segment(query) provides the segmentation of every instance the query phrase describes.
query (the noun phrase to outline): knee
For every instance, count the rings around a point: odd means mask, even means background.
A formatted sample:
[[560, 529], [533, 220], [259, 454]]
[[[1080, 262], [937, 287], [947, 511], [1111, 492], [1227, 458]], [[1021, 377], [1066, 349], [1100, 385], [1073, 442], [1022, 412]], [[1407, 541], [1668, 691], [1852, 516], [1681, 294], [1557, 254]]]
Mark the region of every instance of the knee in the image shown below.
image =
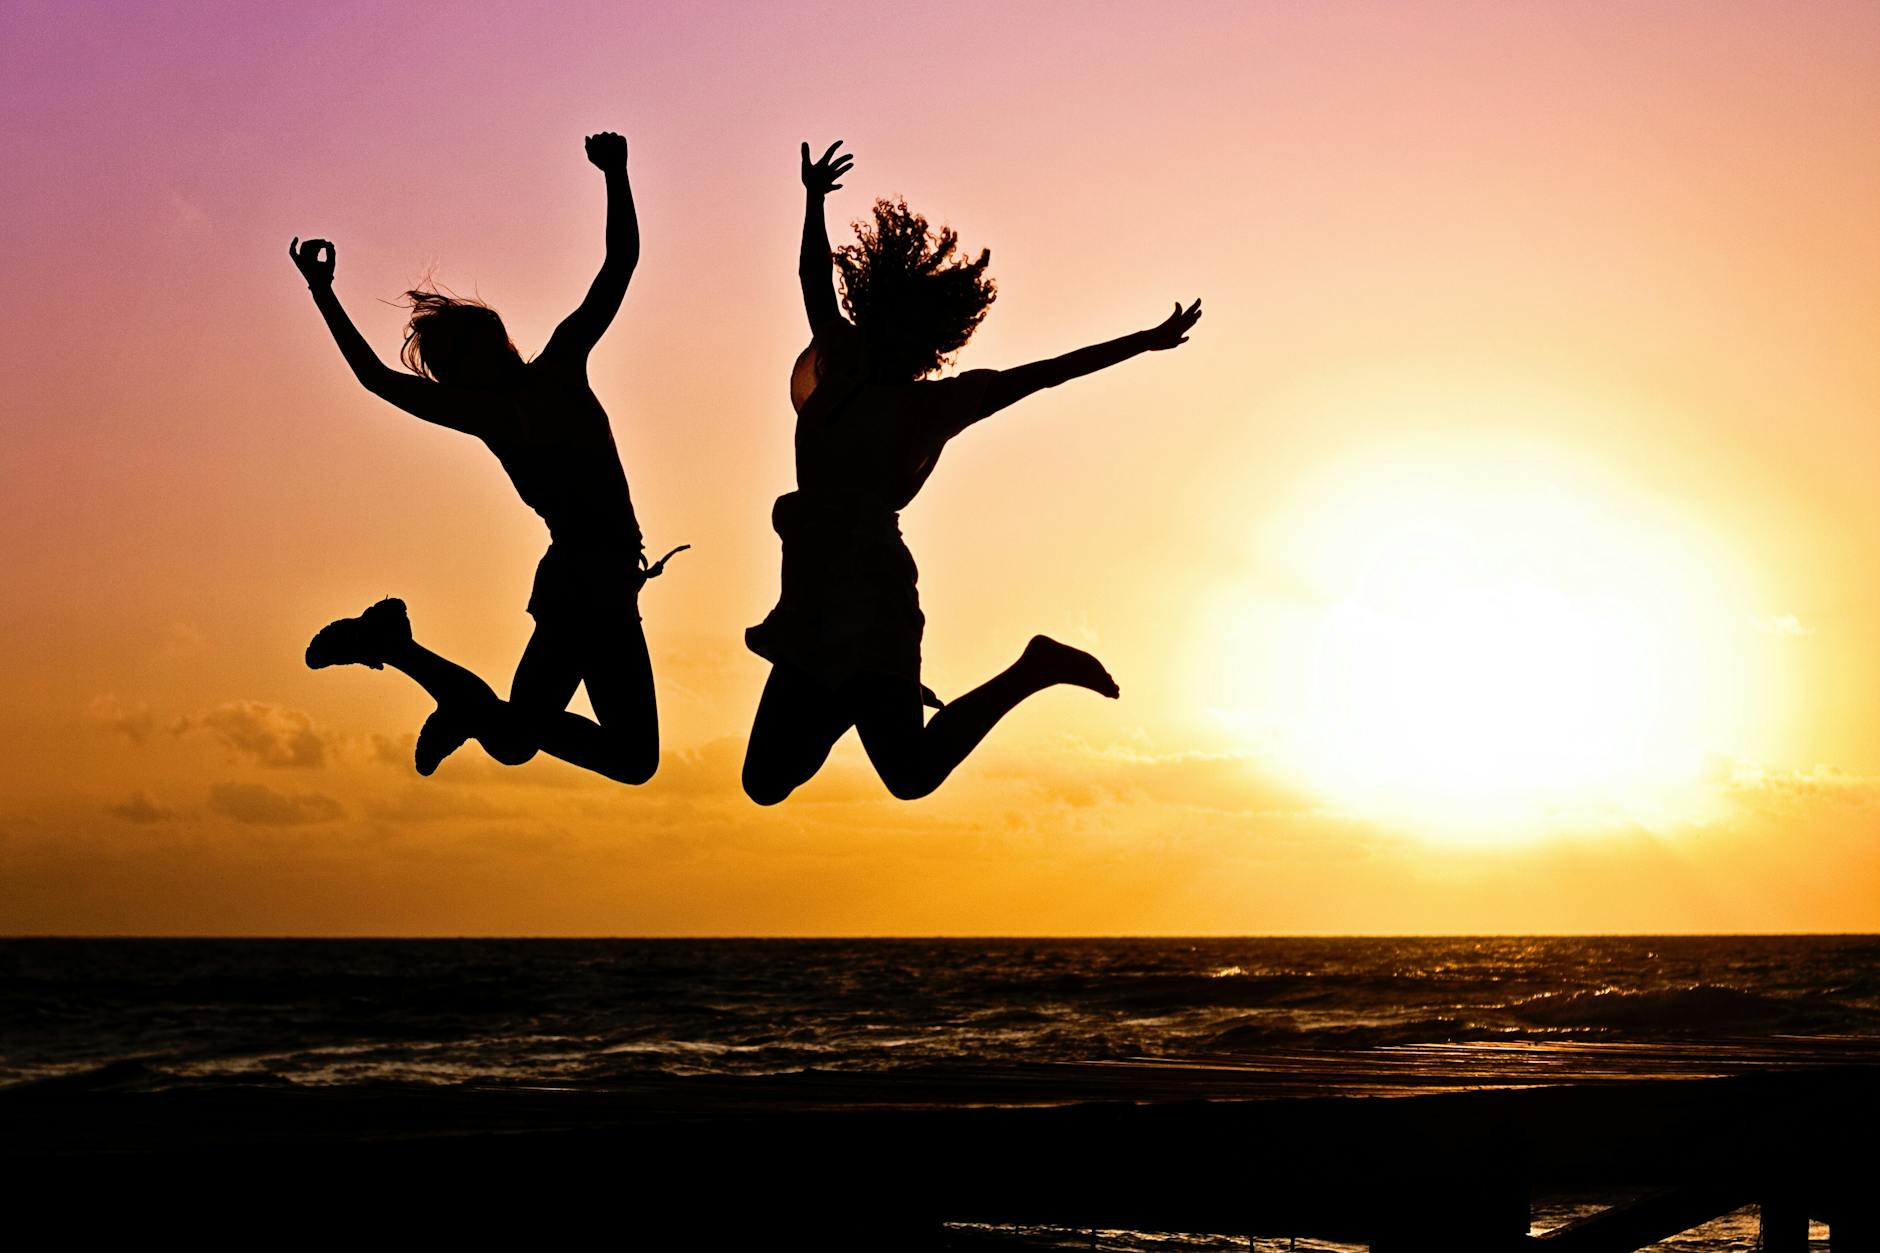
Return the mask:
[[498, 739], [493, 741], [484, 741], [484, 748], [491, 758], [504, 766], [519, 766], [533, 760], [540, 751], [536, 746], [516, 741]]
[[753, 769], [747, 764], [742, 775], [742, 785], [747, 797], [760, 806], [773, 806], [788, 798], [794, 790], [795, 785], [772, 773]]
[[477, 737], [488, 755], [503, 766], [514, 766], [524, 764], [533, 759], [540, 750], [535, 738], [504, 731], [490, 733]]
[[606, 769], [604, 773], [615, 782], [631, 786], [638, 786], [649, 782], [657, 772], [659, 762], [657, 750], [647, 753], [635, 753], [626, 755]]
[[897, 800], [910, 801], [924, 798], [937, 789], [941, 779], [922, 773], [903, 771], [881, 773], [882, 781], [891, 795]]

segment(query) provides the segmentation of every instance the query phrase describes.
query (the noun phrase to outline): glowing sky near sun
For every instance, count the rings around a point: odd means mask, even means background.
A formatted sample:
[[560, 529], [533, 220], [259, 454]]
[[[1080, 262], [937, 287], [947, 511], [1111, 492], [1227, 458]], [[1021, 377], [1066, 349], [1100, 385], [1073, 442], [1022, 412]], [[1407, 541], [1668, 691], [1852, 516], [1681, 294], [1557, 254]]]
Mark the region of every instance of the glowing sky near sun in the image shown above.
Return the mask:
[[[894, 12], [877, 4], [160, 6], [4, 2], [0, 23], [0, 377], [5, 377], [0, 624], [10, 748], [0, 764], [0, 932], [913, 933], [1880, 929], [1880, 231], [1880, 10], [1868, 3], [965, 5]], [[1148, 325], [1178, 296], [1207, 301], [1193, 343], [1031, 400], [960, 440], [904, 523], [921, 568], [930, 684], [953, 696], [1004, 664], [1040, 629], [1099, 652], [1125, 689], [1121, 703], [1060, 691], [1024, 706], [935, 798], [890, 802], [851, 742], [797, 800], [762, 812], [741, 798], [736, 764], [765, 667], [740, 644], [777, 589], [770, 501], [791, 485], [787, 371], [803, 337], [795, 281], [797, 142], [839, 139], [857, 154], [832, 225], [895, 193], [991, 252], [1001, 295], [961, 366], [1005, 366]], [[352, 383], [283, 254], [291, 234], [339, 242], [339, 293], [383, 356], [397, 348], [396, 293], [425, 277], [489, 300], [529, 352], [578, 298], [600, 257], [601, 189], [579, 139], [602, 127], [627, 134], [646, 250], [625, 309], [593, 360], [651, 548], [695, 545], [645, 600], [668, 762], [648, 789], [627, 791], [545, 762], [505, 773], [469, 750], [425, 783], [407, 765], [424, 700], [394, 675], [302, 669], [308, 633], [388, 592], [408, 599], [422, 639], [505, 685], [543, 532], [480, 446], [399, 416]]]

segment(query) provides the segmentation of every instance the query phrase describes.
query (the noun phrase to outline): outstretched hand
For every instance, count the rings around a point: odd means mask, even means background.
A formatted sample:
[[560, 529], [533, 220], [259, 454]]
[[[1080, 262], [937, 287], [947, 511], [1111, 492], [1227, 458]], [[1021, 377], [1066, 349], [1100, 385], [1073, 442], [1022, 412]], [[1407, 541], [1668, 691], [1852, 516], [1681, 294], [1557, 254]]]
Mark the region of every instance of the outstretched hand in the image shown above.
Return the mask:
[[585, 148], [587, 159], [604, 173], [626, 169], [628, 155], [627, 142], [623, 136], [613, 132], [603, 132], [585, 137]]
[[303, 246], [296, 236], [290, 243], [288, 254], [310, 288], [330, 287], [333, 281], [336, 261], [336, 248], [330, 241], [309, 238]]
[[1199, 299], [1185, 309], [1176, 301], [1171, 315], [1157, 326], [1145, 332], [1148, 350], [1158, 351], [1171, 349], [1187, 341], [1187, 335], [1201, 316], [1201, 303]]
[[805, 141], [801, 147], [801, 176], [804, 186], [811, 194], [824, 195], [839, 189], [841, 185], [838, 181], [853, 165], [853, 157], [849, 154], [836, 155], [843, 142], [838, 140], [827, 149], [819, 160], [811, 162], [809, 145]]

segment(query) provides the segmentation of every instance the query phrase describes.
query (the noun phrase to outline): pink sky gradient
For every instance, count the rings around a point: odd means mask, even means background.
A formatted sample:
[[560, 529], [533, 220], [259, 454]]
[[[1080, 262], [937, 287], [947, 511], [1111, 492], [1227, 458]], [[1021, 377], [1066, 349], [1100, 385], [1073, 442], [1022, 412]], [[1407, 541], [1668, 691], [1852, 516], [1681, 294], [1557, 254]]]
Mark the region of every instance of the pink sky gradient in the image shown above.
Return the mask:
[[[874, 4], [163, 5], [0, 3], [0, 364], [7, 379], [0, 626], [14, 743], [0, 781], [0, 931], [557, 932], [1880, 929], [1880, 663], [1880, 494], [1880, 9], [1870, 4], [974, 4], [896, 11]], [[1284, 656], [1218, 657], [1209, 615], [1225, 594], [1257, 627], [1295, 593], [1263, 556], [1274, 518], [1357, 451], [1494, 442], [1511, 434], [1560, 447], [1715, 537], [1780, 632], [1744, 635], [1744, 664], [1780, 689], [1762, 734], [1715, 749], [1742, 765], [1703, 831], [1626, 830], [1559, 845], [1441, 853], [1323, 806], [1211, 711], [1226, 667], [1257, 692]], [[1117, 706], [1057, 694], [1024, 707], [941, 794], [911, 808], [885, 801], [850, 748], [800, 802], [760, 813], [739, 797], [735, 763], [765, 669], [739, 642], [777, 587], [770, 501], [791, 484], [787, 370], [804, 337], [795, 283], [798, 142], [840, 139], [858, 155], [831, 227], [895, 193], [991, 253], [1001, 295], [961, 366], [1012, 364], [1148, 325], [1177, 297], [1203, 296], [1209, 315], [1188, 347], [1046, 395], [957, 446], [905, 524], [921, 566], [932, 684], [956, 694], [1046, 629], [1101, 652], [1126, 689]], [[423, 698], [386, 674], [308, 674], [298, 660], [311, 629], [389, 592], [407, 598], [423, 637], [503, 684], [530, 626], [521, 609], [544, 534], [483, 449], [376, 403], [346, 374], [283, 251], [294, 234], [338, 241], [338, 293], [386, 359], [399, 343], [398, 292], [427, 277], [499, 307], [526, 353], [577, 300], [601, 255], [602, 190], [579, 140], [603, 127], [627, 134], [646, 251], [624, 310], [593, 360], [651, 548], [695, 545], [645, 600], [672, 764], [641, 794], [531, 765], [516, 778], [453, 760], [428, 793], [377, 755], [424, 716]], [[318, 729], [322, 764], [274, 767], [220, 735], [212, 714], [247, 701]], [[330, 800], [340, 817], [272, 826], [239, 817], [231, 786]]]

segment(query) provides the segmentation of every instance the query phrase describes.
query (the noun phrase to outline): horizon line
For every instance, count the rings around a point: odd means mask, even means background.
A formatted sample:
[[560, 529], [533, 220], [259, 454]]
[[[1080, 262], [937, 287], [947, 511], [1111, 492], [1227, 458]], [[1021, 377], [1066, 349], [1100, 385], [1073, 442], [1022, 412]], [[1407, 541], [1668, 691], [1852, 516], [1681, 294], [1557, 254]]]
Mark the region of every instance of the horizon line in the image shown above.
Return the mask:
[[732, 933], [620, 934], [466, 933], [394, 934], [189, 933], [69, 932], [15, 933], [0, 935], [0, 943], [26, 941], [148, 940], [153, 941], [396, 941], [423, 942], [520, 941], [535, 942], [797, 942], [870, 941], [889, 942], [1207, 940], [1308, 940], [1663, 939], [1880, 939], [1880, 932], [1855, 931], [1735, 932], [1677, 931], [1601, 932], [1482, 932], [1112, 933], [806, 933], [738, 934]]

